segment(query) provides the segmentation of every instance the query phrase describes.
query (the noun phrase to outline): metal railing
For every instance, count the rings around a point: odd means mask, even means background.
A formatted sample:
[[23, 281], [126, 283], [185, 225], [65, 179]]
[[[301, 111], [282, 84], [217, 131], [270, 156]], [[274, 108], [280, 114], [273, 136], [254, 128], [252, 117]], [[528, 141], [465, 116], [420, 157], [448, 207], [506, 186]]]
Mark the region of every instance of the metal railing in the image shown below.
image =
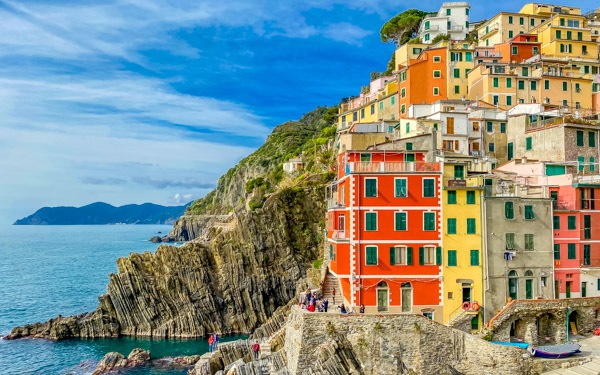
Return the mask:
[[344, 230], [334, 230], [332, 236], [333, 239], [340, 240], [348, 240], [349, 238], [349, 232]]
[[337, 208], [345, 208], [345, 204], [337, 201], [339, 200], [335, 197], [333, 198], [331, 198], [327, 199], [327, 207], [328, 209]]
[[391, 173], [395, 172], [400, 173], [415, 173], [436, 172], [440, 172], [440, 163], [416, 162], [349, 162], [347, 165], [347, 173]]

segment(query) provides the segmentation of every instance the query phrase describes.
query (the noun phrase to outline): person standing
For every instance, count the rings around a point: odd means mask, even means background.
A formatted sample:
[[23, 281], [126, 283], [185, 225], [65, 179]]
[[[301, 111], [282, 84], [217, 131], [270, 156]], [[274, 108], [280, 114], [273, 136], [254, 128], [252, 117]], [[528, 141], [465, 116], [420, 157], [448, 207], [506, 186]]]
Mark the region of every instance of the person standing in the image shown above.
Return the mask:
[[335, 288], [332, 288], [332, 302], [335, 306], [335, 298], [336, 292]]
[[214, 336], [211, 334], [208, 340], [209, 346], [209, 352], [212, 353], [213, 351], [214, 340]]
[[216, 350], [218, 349], [219, 337], [218, 333], [215, 333], [214, 336], [214, 348], [212, 349]]
[[327, 312], [328, 306], [328, 299], [325, 299], [325, 301], [323, 303], [324, 312]]
[[259, 345], [258, 341], [255, 341], [255, 344], [253, 345], [254, 359], [254, 360], [258, 360], [259, 358], [260, 345]]

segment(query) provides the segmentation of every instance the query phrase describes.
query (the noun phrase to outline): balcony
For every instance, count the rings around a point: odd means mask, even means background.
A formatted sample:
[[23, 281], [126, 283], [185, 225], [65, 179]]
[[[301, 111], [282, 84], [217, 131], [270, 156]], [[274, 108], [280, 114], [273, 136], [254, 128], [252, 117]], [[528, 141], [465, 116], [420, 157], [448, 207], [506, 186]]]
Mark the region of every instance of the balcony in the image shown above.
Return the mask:
[[424, 27], [424, 31], [437, 31], [439, 30], [439, 26], [437, 25], [431, 25], [428, 27]]
[[575, 210], [575, 201], [569, 200], [570, 201], [564, 200], [556, 200], [552, 202], [554, 210]]
[[346, 173], [417, 173], [440, 172], [440, 163], [414, 162], [349, 162], [346, 166]]
[[464, 28], [462, 25], [451, 25], [449, 32], [462, 32]]
[[340, 241], [341, 240], [349, 240], [349, 232], [344, 230], [334, 230], [332, 235], [332, 239]]
[[338, 202], [337, 198], [335, 197], [331, 198], [328, 198], [327, 201], [327, 208], [330, 209], [336, 209], [340, 208], [342, 209], [346, 207], [344, 203]]
[[539, 121], [531, 122], [526, 125], [526, 130], [540, 129], [541, 128], [567, 124], [572, 125], [579, 125], [598, 126], [598, 122], [582, 119], [576, 118], [569, 116], [565, 116], [561, 117], [557, 117]]

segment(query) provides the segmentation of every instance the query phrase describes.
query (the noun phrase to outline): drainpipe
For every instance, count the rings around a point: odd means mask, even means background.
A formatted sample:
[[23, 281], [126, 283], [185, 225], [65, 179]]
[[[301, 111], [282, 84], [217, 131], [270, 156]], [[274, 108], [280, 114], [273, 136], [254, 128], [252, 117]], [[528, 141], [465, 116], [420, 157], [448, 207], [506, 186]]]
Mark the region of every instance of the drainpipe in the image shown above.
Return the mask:
[[484, 226], [485, 237], [483, 238], [486, 255], [484, 259], [485, 265], [485, 279], [484, 300], [483, 298], [484, 304], [484, 321], [486, 321], [485, 316], [488, 310], [486, 307], [487, 306], [485, 296], [485, 292], [489, 291], [489, 271], [488, 258], [489, 258], [488, 254], [487, 225], [487, 214], [485, 192], [485, 175], [483, 178], [484, 185], [483, 194], [482, 210], [484, 219], [482, 222]]
[[[358, 290], [358, 302], [357, 306], [361, 306], [361, 294], [360, 290], [361, 286], [360, 276], [361, 272], [361, 248], [360, 243], [361, 223], [360, 225], [361, 219], [361, 196], [360, 192], [361, 182], [361, 176], [360, 172], [357, 176], [357, 190], [356, 192], [358, 196], [357, 202], [358, 204], [357, 211], [358, 209], [357, 222], [357, 232], [358, 236], [357, 247], [357, 268], [358, 268], [357, 272]], [[352, 284], [352, 289], [354, 289], [354, 284]]]
[[487, 238], [486, 232], [484, 228], [485, 219], [483, 215], [483, 190], [481, 190], [480, 195], [480, 223], [482, 223], [482, 230], [480, 236], [481, 251], [481, 255], [484, 260], [484, 265], [481, 269], [482, 282], [481, 289], [482, 287], [481, 294], [482, 292], [481, 298], [484, 307], [484, 311], [482, 315], [482, 324], [485, 323], [485, 314], [486, 310], [485, 303], [485, 288], [483, 284], [484, 282], [484, 268], [485, 266], [487, 270], [487, 249], [484, 243], [484, 234]]

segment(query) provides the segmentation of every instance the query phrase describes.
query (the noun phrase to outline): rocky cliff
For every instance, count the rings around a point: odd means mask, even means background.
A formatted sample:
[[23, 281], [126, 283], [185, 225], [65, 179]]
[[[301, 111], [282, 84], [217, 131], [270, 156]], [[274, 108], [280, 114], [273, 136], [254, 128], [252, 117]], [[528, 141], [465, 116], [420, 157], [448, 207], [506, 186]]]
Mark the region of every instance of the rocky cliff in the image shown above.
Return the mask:
[[285, 188], [269, 197], [262, 208], [253, 211], [240, 206], [231, 215], [226, 225], [212, 225], [210, 231], [210, 241], [198, 240], [180, 247], [161, 245], [155, 253], [132, 254], [117, 261], [119, 273], [111, 274], [106, 294], [99, 298], [99, 306], [95, 312], [69, 317], [58, 317], [49, 321], [15, 328], [7, 338], [12, 339], [29, 336], [62, 339], [74, 337], [114, 337], [120, 335], [162, 337], [199, 337], [215, 331], [225, 333], [242, 332], [249, 333], [267, 320], [275, 311], [295, 297], [298, 287], [303, 288], [307, 270], [319, 255], [324, 229], [325, 206], [322, 197], [324, 184], [328, 175], [314, 175], [291, 187]]

